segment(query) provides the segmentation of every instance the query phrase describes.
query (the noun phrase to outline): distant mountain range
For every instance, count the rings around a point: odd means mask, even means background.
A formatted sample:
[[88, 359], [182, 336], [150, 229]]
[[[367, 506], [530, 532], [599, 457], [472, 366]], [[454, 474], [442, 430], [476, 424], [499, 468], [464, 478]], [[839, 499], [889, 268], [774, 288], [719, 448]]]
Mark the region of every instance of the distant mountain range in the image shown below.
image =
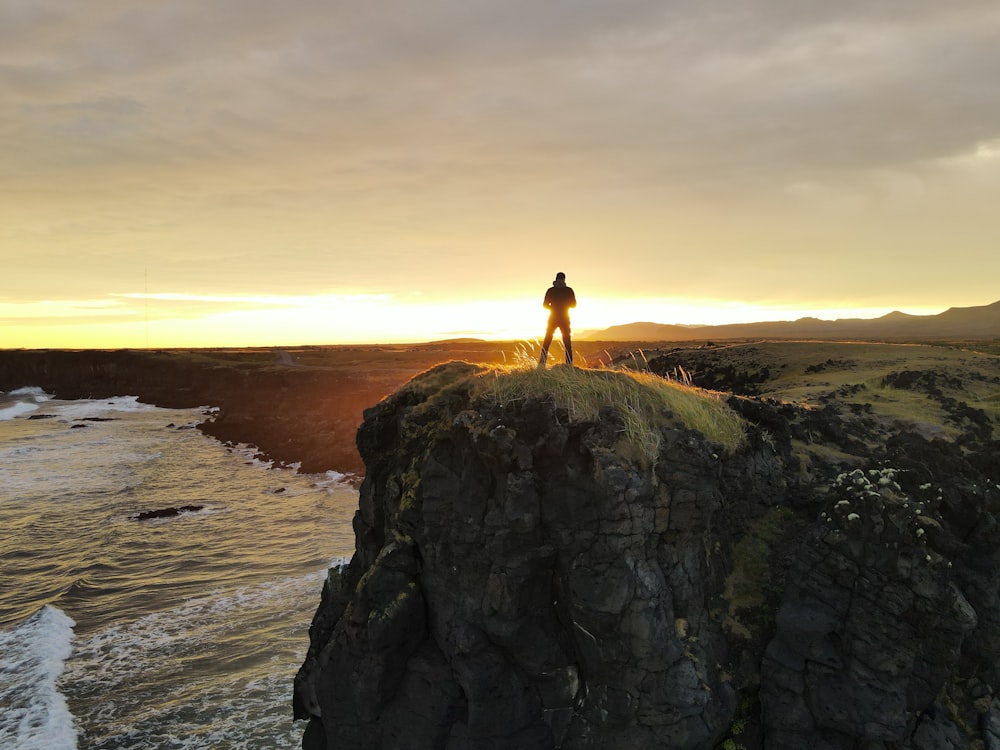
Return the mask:
[[792, 321], [779, 321], [721, 325], [690, 326], [640, 322], [615, 326], [603, 330], [583, 332], [578, 336], [581, 340], [604, 341], [683, 341], [717, 339], [758, 339], [882, 340], [893, 341], [1000, 339], [1000, 300], [989, 305], [949, 309], [937, 315], [912, 315], [896, 311], [871, 319], [855, 318], [828, 320], [807, 317]]

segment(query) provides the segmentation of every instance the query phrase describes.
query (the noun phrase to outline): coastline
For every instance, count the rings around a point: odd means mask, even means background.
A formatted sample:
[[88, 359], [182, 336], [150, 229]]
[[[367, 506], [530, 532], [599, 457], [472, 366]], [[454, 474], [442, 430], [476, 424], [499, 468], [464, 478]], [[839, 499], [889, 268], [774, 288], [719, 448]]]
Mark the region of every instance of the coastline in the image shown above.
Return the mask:
[[[331, 470], [360, 479], [365, 469], [354, 443], [365, 412], [416, 375], [440, 363], [452, 360], [492, 363], [511, 362], [521, 344], [517, 342], [449, 341], [413, 345], [341, 345], [274, 348], [161, 350], [0, 350], [0, 393], [34, 386], [59, 399], [96, 399], [130, 395], [142, 402], [166, 408], [212, 408], [215, 412], [197, 427], [223, 443], [252, 445], [263, 457], [281, 466], [297, 466], [302, 473], [320, 473]], [[604, 343], [587, 342], [579, 347], [580, 353], [592, 361], [609, 356]]]
[[[0, 350], [0, 393], [33, 386], [57, 398], [94, 399], [130, 395], [142, 402], [166, 408], [202, 408], [214, 410], [197, 428], [225, 444], [253, 446], [259, 458], [306, 473], [339, 472], [359, 483], [366, 470], [356, 447], [356, 435], [366, 412], [418, 374], [449, 360], [504, 365], [534, 355], [531, 342], [462, 341], [399, 345], [342, 345], [247, 349], [124, 350]], [[968, 342], [930, 346], [861, 342], [660, 342], [580, 342], [573, 346], [582, 365], [597, 366], [624, 359], [668, 377], [693, 377], [693, 385], [737, 395], [754, 394], [822, 406], [839, 397], [828, 363], [848, 355], [863, 369], [872, 365], [867, 360], [881, 359], [888, 369], [937, 366], [937, 360], [972, 357], [976, 348], [990, 359], [996, 345], [982, 341], [971, 351]], [[799, 367], [799, 361], [814, 363], [800, 384], [781, 376], [782, 369]], [[762, 345], [772, 353], [759, 357], [754, 353]], [[879, 378], [886, 367], [872, 369], [872, 375]], [[797, 352], [786, 362], [784, 351]]]

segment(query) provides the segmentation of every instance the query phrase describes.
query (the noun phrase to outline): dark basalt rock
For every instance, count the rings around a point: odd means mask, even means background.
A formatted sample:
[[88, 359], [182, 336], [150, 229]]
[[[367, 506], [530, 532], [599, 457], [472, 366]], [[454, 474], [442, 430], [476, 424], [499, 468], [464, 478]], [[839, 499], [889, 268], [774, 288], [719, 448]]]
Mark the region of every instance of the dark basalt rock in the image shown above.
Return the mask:
[[[755, 363], [744, 363], [744, 367], [730, 362], [712, 362], [710, 358], [703, 359], [697, 369], [691, 370], [691, 359], [689, 353], [684, 350], [655, 356], [647, 361], [649, 371], [665, 377], [676, 378], [686, 376], [696, 386], [713, 390], [727, 391], [739, 395], [755, 395], [759, 393], [759, 386], [772, 378], [772, 372], [768, 366]], [[711, 348], [716, 346], [710, 342], [705, 346]]]
[[729, 646], [723, 622], [726, 563], [739, 530], [782, 494], [782, 474], [772, 449], [727, 458], [697, 433], [665, 429], [660, 457], [654, 467], [642, 468], [614, 452], [617, 428], [610, 413], [597, 423], [574, 424], [541, 401], [501, 407], [472, 402], [460, 391], [426, 394], [406, 389], [368, 412], [357, 443], [368, 465], [355, 526], [359, 546], [350, 566], [330, 577], [313, 628], [309, 657], [297, 680], [296, 714], [323, 726], [309, 731], [310, 747], [598, 748], [711, 747], [726, 736], [736, 710], [739, 688], [726, 668], [739, 657]]
[[196, 512], [201, 510], [206, 506], [202, 505], [184, 505], [177, 507], [171, 507], [140, 512], [131, 516], [130, 519], [135, 520], [145, 520], [175, 517], [183, 513]]
[[[789, 406], [743, 398], [730, 402], [753, 424], [746, 447], [733, 456], [681, 427], [663, 427], [660, 454], [646, 467], [617, 452], [620, 417], [609, 407], [594, 422], [576, 422], [544, 400], [495, 405], [473, 398], [467, 384], [468, 365], [454, 363], [429, 372], [367, 412], [357, 442], [367, 468], [354, 525], [358, 545], [350, 565], [330, 572], [310, 633], [310, 649], [295, 684], [295, 715], [309, 721], [304, 748], [582, 749], [743, 748], [941, 749], [995, 746], [1000, 736], [1000, 702], [995, 700], [1000, 654], [1000, 477], [984, 443], [973, 449], [904, 432], [879, 445], [866, 420], [827, 409], [806, 416]], [[862, 469], [813, 473], [810, 485], [788, 447], [797, 430], [870, 453]]]

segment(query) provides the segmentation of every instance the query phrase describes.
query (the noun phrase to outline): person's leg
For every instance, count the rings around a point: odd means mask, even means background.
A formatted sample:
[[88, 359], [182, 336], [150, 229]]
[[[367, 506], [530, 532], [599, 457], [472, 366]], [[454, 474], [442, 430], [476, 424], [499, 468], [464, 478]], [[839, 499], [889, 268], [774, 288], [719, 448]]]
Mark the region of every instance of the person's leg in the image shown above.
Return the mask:
[[556, 325], [550, 320], [547, 326], [545, 338], [542, 347], [539, 360], [539, 366], [544, 367], [547, 361], [548, 351], [552, 341], [556, 327]]
[[573, 354], [572, 350], [570, 326], [568, 321], [561, 326], [562, 338], [564, 346], [566, 364], [573, 366]]

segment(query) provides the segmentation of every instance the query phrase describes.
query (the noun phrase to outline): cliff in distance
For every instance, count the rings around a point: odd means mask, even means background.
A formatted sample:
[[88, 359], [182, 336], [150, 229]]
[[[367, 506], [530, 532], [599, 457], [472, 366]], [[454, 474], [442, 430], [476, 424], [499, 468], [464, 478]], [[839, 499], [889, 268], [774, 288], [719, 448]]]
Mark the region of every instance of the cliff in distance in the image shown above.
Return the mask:
[[[785, 349], [747, 346], [731, 352], [734, 379], [760, 391], [781, 378], [753, 379], [759, 359], [829, 390], [808, 404], [756, 395], [698, 396], [708, 411], [693, 410], [688, 396], [646, 402], [647, 379], [611, 392], [600, 389], [629, 375], [601, 370], [548, 372], [532, 385], [506, 388], [504, 375], [462, 362], [429, 370], [367, 412], [357, 440], [366, 470], [355, 521], [356, 554], [348, 566], [330, 571], [312, 627], [310, 650], [296, 680], [295, 715], [308, 720], [304, 748], [523, 749], [561, 748], [896, 749], [1000, 747], [1000, 591], [1000, 473], [995, 402], [1000, 386], [997, 357], [984, 355], [964, 368], [896, 370], [850, 384], [845, 376], [860, 367], [845, 347], [801, 369]], [[724, 424], [727, 413], [743, 420], [741, 438]], [[699, 361], [697, 376], [712, 374], [711, 362]]]

